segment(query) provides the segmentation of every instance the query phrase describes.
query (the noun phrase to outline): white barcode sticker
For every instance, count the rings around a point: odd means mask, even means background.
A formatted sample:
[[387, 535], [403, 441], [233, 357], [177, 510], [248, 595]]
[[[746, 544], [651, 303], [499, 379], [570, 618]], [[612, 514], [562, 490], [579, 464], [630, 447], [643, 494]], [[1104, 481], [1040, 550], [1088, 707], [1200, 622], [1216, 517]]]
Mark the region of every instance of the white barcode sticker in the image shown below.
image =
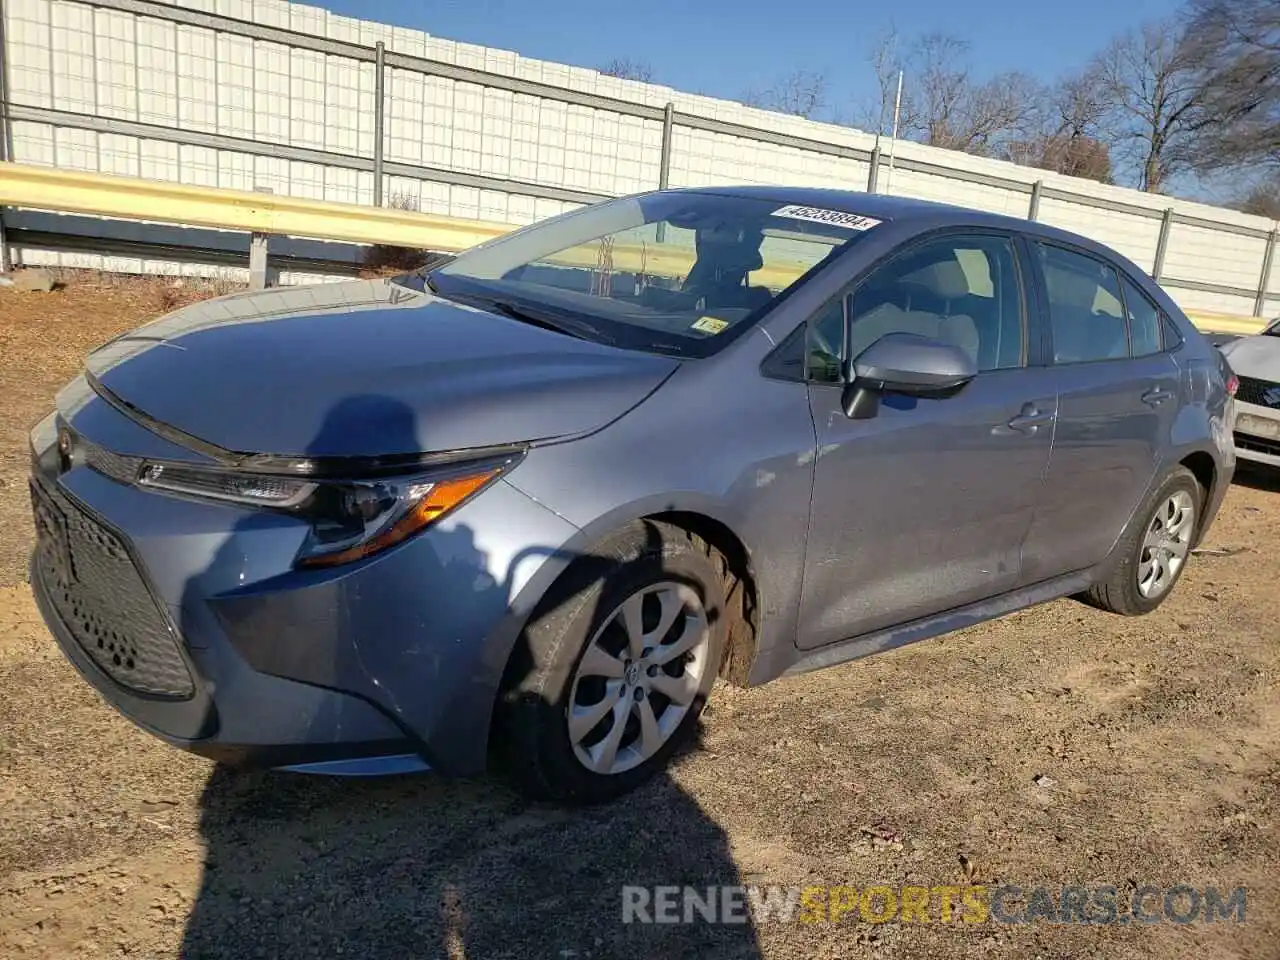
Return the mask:
[[857, 231], [863, 231], [879, 225], [882, 221], [863, 215], [842, 211], [798, 205], [786, 205], [773, 212], [773, 216], [821, 223]]

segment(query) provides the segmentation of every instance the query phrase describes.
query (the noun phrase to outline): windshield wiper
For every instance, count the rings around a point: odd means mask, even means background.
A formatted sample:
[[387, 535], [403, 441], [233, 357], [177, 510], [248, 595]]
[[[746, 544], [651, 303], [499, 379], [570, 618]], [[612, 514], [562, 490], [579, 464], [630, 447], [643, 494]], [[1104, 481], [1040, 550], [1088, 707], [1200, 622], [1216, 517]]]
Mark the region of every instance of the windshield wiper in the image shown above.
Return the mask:
[[444, 298], [466, 302], [485, 310], [496, 312], [515, 320], [537, 326], [587, 341], [616, 345], [616, 339], [602, 332], [600, 328], [568, 311], [540, 304], [532, 307], [485, 292], [475, 292], [468, 290], [442, 290], [433, 277], [428, 274], [424, 279], [424, 284], [431, 293]]
[[507, 301], [485, 297], [476, 299], [488, 309], [498, 312], [513, 319], [535, 325], [584, 340], [611, 344], [615, 342], [593, 325], [585, 321], [556, 312], [549, 314]]

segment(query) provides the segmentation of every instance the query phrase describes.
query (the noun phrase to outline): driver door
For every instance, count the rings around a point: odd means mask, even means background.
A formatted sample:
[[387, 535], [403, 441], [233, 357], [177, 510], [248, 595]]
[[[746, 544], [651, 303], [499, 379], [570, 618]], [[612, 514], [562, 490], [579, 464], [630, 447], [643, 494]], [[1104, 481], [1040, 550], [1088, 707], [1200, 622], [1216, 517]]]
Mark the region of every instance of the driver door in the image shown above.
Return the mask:
[[[1044, 480], [1052, 441], [1057, 399], [1050, 370], [1027, 364], [1031, 310], [1015, 238], [993, 232], [934, 235], [895, 253], [809, 322], [809, 398], [818, 441], [797, 645], [807, 650], [934, 614], [1012, 590], [1019, 580], [1022, 548]], [[895, 332], [915, 333], [954, 343], [973, 355], [980, 373], [956, 394], [944, 399], [920, 399], [886, 393], [874, 418], [851, 420], [843, 411], [836, 353], [855, 356], [880, 337]], [[843, 344], [843, 301], [847, 297], [852, 315], [850, 344]]]

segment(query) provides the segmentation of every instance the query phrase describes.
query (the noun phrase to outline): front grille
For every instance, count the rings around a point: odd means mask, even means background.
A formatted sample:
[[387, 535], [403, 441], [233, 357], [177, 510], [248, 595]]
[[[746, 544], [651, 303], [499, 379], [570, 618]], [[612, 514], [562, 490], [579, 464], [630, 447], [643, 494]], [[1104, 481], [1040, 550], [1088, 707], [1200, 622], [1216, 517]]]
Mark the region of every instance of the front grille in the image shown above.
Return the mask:
[[49, 599], [76, 641], [103, 671], [123, 686], [150, 695], [184, 699], [194, 694], [193, 682], [173, 633], [120, 538], [87, 515], [68, 498], [33, 481], [32, 494], [37, 531], [36, 568]]
[[1280, 456], [1280, 441], [1260, 437], [1237, 432], [1233, 434], [1235, 448], [1275, 456]]
[[1240, 376], [1236, 399], [1243, 402], [1261, 406], [1280, 409], [1280, 383], [1248, 377]]

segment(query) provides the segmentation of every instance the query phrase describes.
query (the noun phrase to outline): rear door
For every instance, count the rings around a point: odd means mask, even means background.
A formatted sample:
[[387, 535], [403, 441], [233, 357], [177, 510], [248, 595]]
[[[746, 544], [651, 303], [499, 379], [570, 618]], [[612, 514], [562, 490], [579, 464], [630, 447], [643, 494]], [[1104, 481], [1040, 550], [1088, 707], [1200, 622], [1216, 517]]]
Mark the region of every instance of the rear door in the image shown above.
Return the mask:
[[1023, 584], [1095, 565], [1105, 557], [1152, 482], [1163, 443], [1170, 434], [1180, 395], [1180, 369], [1163, 345], [1160, 312], [1119, 267], [1089, 251], [1056, 242], [1029, 239], [1043, 309], [1047, 312], [1050, 357], [1057, 387], [1058, 418], [1045, 487], [1023, 551]]

